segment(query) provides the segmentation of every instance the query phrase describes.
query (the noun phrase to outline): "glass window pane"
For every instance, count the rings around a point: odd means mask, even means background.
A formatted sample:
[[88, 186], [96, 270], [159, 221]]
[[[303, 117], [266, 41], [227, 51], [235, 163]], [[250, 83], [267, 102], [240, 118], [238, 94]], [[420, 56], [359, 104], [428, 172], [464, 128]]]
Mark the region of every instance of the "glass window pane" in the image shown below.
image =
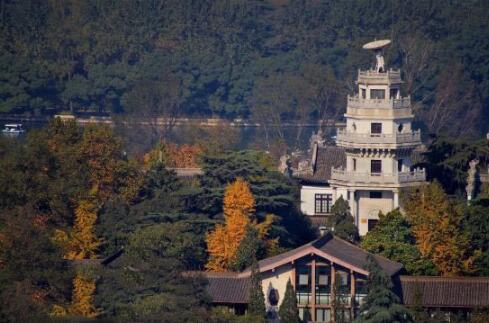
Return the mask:
[[371, 160], [371, 173], [381, 173], [382, 171], [382, 161], [380, 160]]
[[371, 91], [370, 93], [371, 99], [385, 99], [385, 90], [379, 89], [371, 89]]

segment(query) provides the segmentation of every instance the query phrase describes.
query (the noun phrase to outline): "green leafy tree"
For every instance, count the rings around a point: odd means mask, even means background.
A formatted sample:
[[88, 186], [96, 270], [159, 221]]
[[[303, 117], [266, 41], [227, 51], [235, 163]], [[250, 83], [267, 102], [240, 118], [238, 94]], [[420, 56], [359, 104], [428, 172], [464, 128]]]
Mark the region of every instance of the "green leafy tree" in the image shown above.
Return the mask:
[[411, 231], [411, 225], [403, 214], [402, 215], [398, 208], [384, 215], [379, 213], [379, 221], [373, 230], [369, 231], [365, 237], [361, 240], [361, 247], [366, 250], [372, 253], [381, 255], [391, 260], [402, 263], [408, 272], [413, 275], [436, 275], [436, 269], [434, 265], [430, 260], [423, 258], [417, 248], [415, 238]]
[[190, 225], [180, 222], [173, 224], [169, 223], [153, 224], [140, 229], [130, 235], [124, 253], [115, 265], [107, 267], [101, 274], [97, 303], [112, 317], [123, 320], [157, 320], [165, 322], [193, 322], [196, 316], [204, 320], [208, 314], [206, 309], [208, 300], [205, 295], [205, 281], [197, 277], [188, 277], [181, 274], [185, 269], [184, 264], [188, 255], [195, 252], [199, 247], [195, 236], [189, 229]]
[[287, 283], [284, 297], [280, 306], [279, 311], [280, 322], [289, 323], [299, 323], [300, 321], [297, 304], [297, 298], [294, 289], [290, 280], [290, 278]]
[[467, 177], [467, 173], [469, 166], [469, 162], [474, 159], [477, 159], [483, 163], [489, 161], [489, 148], [486, 140], [459, 139], [455, 140], [445, 137], [437, 137], [432, 141], [428, 147], [428, 151], [424, 154], [427, 162], [422, 165], [426, 167], [430, 179], [435, 179], [441, 183], [445, 191], [450, 194], [456, 193], [464, 196]]
[[304, 309], [304, 312], [302, 322], [308, 323], [306, 322], [311, 322], [312, 320], [311, 312], [309, 307], [308, 307]]
[[234, 266], [234, 270], [241, 271], [253, 264], [254, 259], [261, 259], [265, 256], [266, 248], [265, 243], [263, 242], [257, 229], [252, 227], [248, 224], [245, 235], [239, 245], [236, 254], [236, 258]]
[[41, 216], [29, 205], [0, 213], [0, 283], [1, 287], [0, 292], [0, 320], [6, 322], [48, 321], [52, 306], [67, 302], [66, 290], [69, 290], [71, 270], [65, 266], [62, 256], [62, 250], [52, 239], [50, 226], [45, 223], [45, 219]]
[[222, 201], [225, 186], [239, 177], [247, 181], [256, 200], [256, 215], [258, 222], [263, 222], [267, 214], [277, 215], [280, 219], [274, 223], [268, 236], [270, 239], [279, 238], [281, 247], [293, 247], [307, 242], [314, 238], [314, 234], [311, 225], [307, 218], [298, 211], [297, 207], [299, 198], [297, 188], [291, 181], [275, 170], [275, 166], [269, 156], [259, 151], [246, 150], [242, 151], [227, 151], [223, 153], [204, 155], [202, 159], [203, 175], [200, 179], [200, 190], [195, 191], [193, 207], [189, 212], [206, 214], [212, 218], [218, 217], [222, 211]]
[[354, 223], [354, 219], [350, 212], [350, 208], [347, 201], [340, 196], [332, 207], [331, 212], [332, 213], [328, 218], [327, 224], [335, 234], [339, 237], [349, 241], [353, 243], [357, 242], [359, 239], [358, 231]]
[[489, 220], [487, 216], [489, 212], [489, 208], [479, 201], [476, 201], [467, 207], [464, 200], [461, 207], [463, 211], [463, 226], [465, 234], [468, 236], [470, 243], [470, 249], [479, 251], [474, 260], [474, 269], [473, 273], [477, 275], [485, 276], [489, 275]]
[[332, 315], [334, 318], [335, 322], [340, 323], [348, 322], [347, 321], [346, 311], [350, 310], [345, 306], [348, 302], [347, 296], [342, 293], [341, 288], [341, 277], [337, 272], [335, 279], [335, 284], [333, 285], [333, 289], [332, 293], [334, 297], [331, 304], [332, 310]]
[[361, 313], [356, 322], [363, 323], [404, 322], [412, 322], [411, 313], [403, 306], [399, 304], [399, 300], [392, 290], [393, 286], [391, 279], [381, 268], [373, 256], [369, 255], [366, 269], [367, 269], [369, 273], [367, 289], [368, 293], [365, 299], [365, 302], [360, 309]]

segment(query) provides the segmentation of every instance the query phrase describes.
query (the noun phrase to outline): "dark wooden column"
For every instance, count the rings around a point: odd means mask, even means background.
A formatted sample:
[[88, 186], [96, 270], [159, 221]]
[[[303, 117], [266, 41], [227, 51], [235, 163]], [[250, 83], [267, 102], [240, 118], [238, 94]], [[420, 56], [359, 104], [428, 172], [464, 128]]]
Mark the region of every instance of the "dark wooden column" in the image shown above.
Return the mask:
[[351, 280], [350, 278], [351, 284], [351, 296], [350, 303], [351, 301], [350, 310], [350, 318], [353, 319], [354, 317], [354, 312], [355, 296], [356, 292], [355, 285], [355, 276], [354, 271], [351, 271], [350, 274]]
[[310, 308], [312, 321], [316, 322], [316, 313], [315, 309], [316, 297], [316, 260], [314, 256], [311, 263], [311, 277], [312, 275], [311, 284], [312, 291], [311, 294], [311, 301]]
[[331, 262], [331, 280], [330, 299], [330, 313], [332, 322], [334, 322], [336, 321], [335, 310], [331, 305], [336, 299], [335, 291], [336, 279], [336, 272], [335, 267], [333, 262]]

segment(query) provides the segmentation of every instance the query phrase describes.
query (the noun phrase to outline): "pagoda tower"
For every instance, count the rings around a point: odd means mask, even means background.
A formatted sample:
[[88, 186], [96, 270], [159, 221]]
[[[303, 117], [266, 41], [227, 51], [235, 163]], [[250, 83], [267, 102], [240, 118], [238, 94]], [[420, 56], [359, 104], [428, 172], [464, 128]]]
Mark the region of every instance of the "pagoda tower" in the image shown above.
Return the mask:
[[346, 128], [337, 131], [336, 145], [344, 149], [346, 157], [346, 167], [332, 168], [329, 183], [333, 189], [334, 201], [342, 194], [348, 201], [360, 235], [364, 235], [377, 223], [379, 211], [388, 212], [399, 206], [399, 192], [403, 188], [422, 184], [426, 178], [424, 169], [413, 168], [411, 157], [413, 150], [422, 143], [420, 131], [412, 129], [413, 114], [409, 97], [403, 97], [401, 93], [401, 70], [386, 69], [382, 50], [391, 42], [387, 40], [380, 40], [365, 44], [362, 48], [374, 51], [376, 58], [376, 66], [372, 69], [358, 71], [358, 93], [348, 97], [346, 114]]

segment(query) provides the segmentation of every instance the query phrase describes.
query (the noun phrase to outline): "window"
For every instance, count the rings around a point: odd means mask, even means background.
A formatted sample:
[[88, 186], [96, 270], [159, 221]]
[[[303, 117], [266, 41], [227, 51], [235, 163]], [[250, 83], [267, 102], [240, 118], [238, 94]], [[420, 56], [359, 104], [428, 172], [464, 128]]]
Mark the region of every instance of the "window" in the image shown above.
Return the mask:
[[398, 94], [398, 89], [390, 89], [390, 99], [396, 99]]
[[357, 161], [355, 158], [352, 159], [353, 163], [353, 171], [356, 171]]
[[381, 89], [372, 89], [370, 92], [370, 98], [373, 99], [385, 99], [385, 90]]
[[371, 231], [377, 224], [379, 220], [375, 219], [369, 219], [368, 222], [368, 231]]
[[380, 160], [371, 160], [371, 173], [374, 174], [380, 174], [382, 171], [382, 161]]
[[370, 199], [381, 199], [382, 197], [382, 192], [380, 191], [372, 191], [368, 194], [370, 195]]
[[316, 304], [327, 305], [330, 303], [330, 266], [316, 266], [316, 284], [315, 288], [316, 292]]
[[296, 283], [296, 291], [298, 303], [303, 305], [311, 303], [311, 284], [310, 286], [311, 278], [311, 270], [310, 266], [301, 266], [297, 268]]
[[323, 214], [330, 213], [330, 212], [332, 205], [332, 194], [315, 194], [315, 214]]
[[302, 321], [306, 315], [305, 313], [308, 312], [307, 317], [311, 317], [311, 315], [310, 308], [305, 307], [301, 307], [299, 308], [298, 309], [299, 313], [299, 317], [301, 321], [302, 323]]
[[316, 321], [314, 322], [331, 322], [331, 309], [316, 309]]
[[361, 89], [361, 96], [364, 100], [366, 97], [366, 89]]
[[403, 164], [403, 159], [399, 159], [397, 164], [397, 168], [398, 172], [402, 172]]
[[403, 129], [403, 125], [401, 122], [398, 127], [398, 132], [401, 133]]
[[355, 279], [355, 306], [359, 307], [360, 306], [364, 303], [364, 299], [366, 296], [368, 291], [367, 288], [367, 278], [364, 276], [356, 276]]
[[371, 123], [371, 133], [374, 134], [381, 134], [382, 132], [382, 123]]
[[350, 289], [350, 272], [346, 271], [340, 269], [336, 271], [336, 283], [338, 287], [338, 290], [340, 294], [350, 294], [351, 290]]

